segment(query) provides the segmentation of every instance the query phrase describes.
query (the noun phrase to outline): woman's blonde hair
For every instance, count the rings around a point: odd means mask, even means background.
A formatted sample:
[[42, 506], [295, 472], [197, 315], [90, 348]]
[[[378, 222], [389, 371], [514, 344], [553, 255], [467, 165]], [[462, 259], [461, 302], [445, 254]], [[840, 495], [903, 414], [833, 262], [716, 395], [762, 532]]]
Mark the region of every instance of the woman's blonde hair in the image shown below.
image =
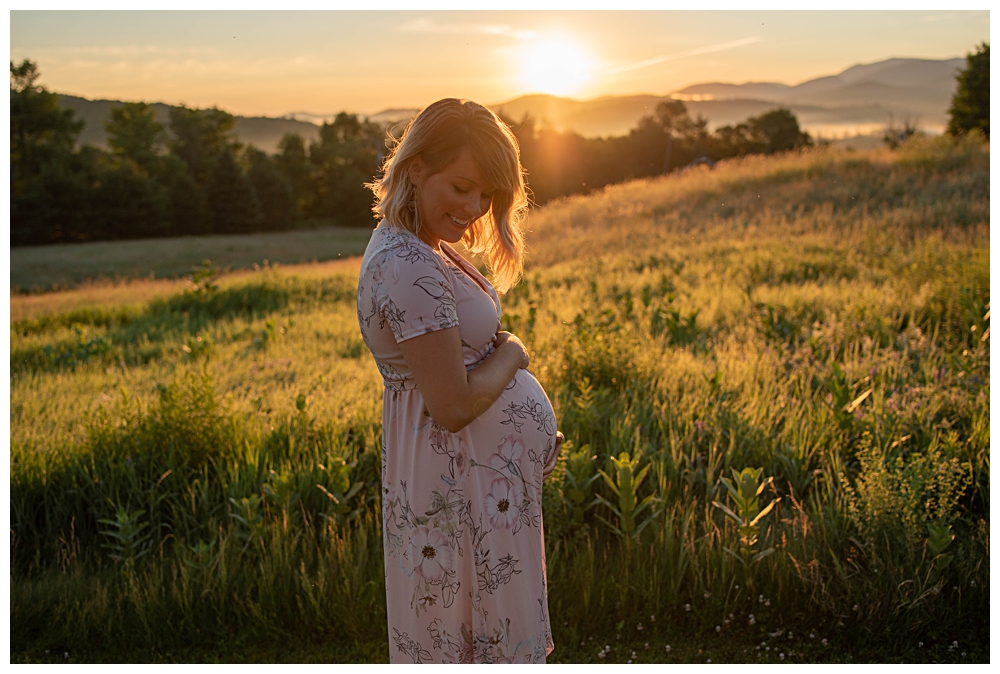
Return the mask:
[[419, 234], [419, 219], [415, 216], [409, 169], [416, 157], [422, 158], [430, 175], [436, 174], [456, 160], [464, 148], [469, 148], [479, 169], [494, 192], [490, 209], [465, 232], [462, 242], [469, 251], [483, 257], [493, 277], [493, 285], [502, 294], [520, 279], [523, 268], [524, 242], [522, 227], [529, 203], [516, 139], [508, 126], [491, 110], [470, 100], [449, 98], [440, 100], [426, 107], [412, 119], [382, 165], [383, 176], [366, 185], [375, 193], [376, 203], [373, 210], [377, 217]]

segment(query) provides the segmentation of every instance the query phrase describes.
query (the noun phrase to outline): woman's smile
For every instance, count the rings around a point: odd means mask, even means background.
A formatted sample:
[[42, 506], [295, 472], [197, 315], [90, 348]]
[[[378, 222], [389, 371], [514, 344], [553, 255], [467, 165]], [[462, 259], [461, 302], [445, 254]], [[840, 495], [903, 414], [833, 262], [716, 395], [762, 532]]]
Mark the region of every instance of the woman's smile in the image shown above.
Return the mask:
[[452, 243], [459, 242], [469, 227], [489, 210], [492, 200], [493, 191], [482, 174], [469, 149], [465, 148], [454, 161], [439, 172], [432, 175], [427, 175], [427, 166], [418, 158], [411, 171], [410, 178], [416, 188], [417, 213], [420, 225], [419, 237], [436, 249], [442, 240]]

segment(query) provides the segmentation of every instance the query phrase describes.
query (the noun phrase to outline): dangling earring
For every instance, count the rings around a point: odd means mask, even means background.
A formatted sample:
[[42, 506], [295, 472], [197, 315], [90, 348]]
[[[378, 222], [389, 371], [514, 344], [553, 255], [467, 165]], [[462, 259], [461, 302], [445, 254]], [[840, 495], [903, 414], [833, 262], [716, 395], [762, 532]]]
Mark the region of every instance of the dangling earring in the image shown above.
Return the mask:
[[407, 207], [413, 215], [413, 231], [416, 235], [420, 230], [419, 216], [417, 208], [416, 187], [415, 183], [411, 183], [410, 197], [407, 203]]

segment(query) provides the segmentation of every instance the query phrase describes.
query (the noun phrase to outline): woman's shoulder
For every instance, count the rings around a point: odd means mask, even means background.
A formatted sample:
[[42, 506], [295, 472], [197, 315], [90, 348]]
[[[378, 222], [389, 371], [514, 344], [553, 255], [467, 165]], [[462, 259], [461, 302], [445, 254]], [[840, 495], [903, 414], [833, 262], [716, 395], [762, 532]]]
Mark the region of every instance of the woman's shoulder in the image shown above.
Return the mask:
[[388, 264], [404, 268], [422, 268], [444, 272], [444, 265], [440, 256], [425, 242], [408, 230], [387, 224], [383, 221], [373, 232], [362, 274], [374, 267], [383, 267]]

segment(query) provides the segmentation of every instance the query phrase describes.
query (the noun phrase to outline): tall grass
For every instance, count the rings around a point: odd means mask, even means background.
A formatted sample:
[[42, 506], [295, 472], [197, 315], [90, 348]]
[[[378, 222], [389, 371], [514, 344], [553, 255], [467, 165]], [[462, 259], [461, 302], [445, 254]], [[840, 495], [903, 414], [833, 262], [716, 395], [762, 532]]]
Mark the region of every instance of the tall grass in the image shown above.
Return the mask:
[[[504, 298], [504, 322], [533, 348], [533, 368], [552, 398], [567, 442], [544, 494], [550, 608], [558, 651], [578, 660], [597, 656], [575, 643], [645, 626], [646, 632], [708, 634], [749, 643], [782, 630], [819, 629], [845, 646], [876, 642], [891, 652], [915, 641], [988, 640], [989, 447], [988, 258], [988, 146], [941, 139], [866, 154], [825, 151], [724, 163], [715, 169], [608, 188], [599, 194], [557, 201], [532, 215], [527, 279]], [[102, 653], [123, 642], [154, 648], [259, 638], [386, 642], [379, 520], [379, 377], [356, 331], [352, 276], [307, 276], [264, 270], [140, 304], [73, 309], [14, 321], [11, 328], [11, 653], [59, 647]], [[758, 469], [757, 511], [734, 498], [724, 481], [747, 468]]]

